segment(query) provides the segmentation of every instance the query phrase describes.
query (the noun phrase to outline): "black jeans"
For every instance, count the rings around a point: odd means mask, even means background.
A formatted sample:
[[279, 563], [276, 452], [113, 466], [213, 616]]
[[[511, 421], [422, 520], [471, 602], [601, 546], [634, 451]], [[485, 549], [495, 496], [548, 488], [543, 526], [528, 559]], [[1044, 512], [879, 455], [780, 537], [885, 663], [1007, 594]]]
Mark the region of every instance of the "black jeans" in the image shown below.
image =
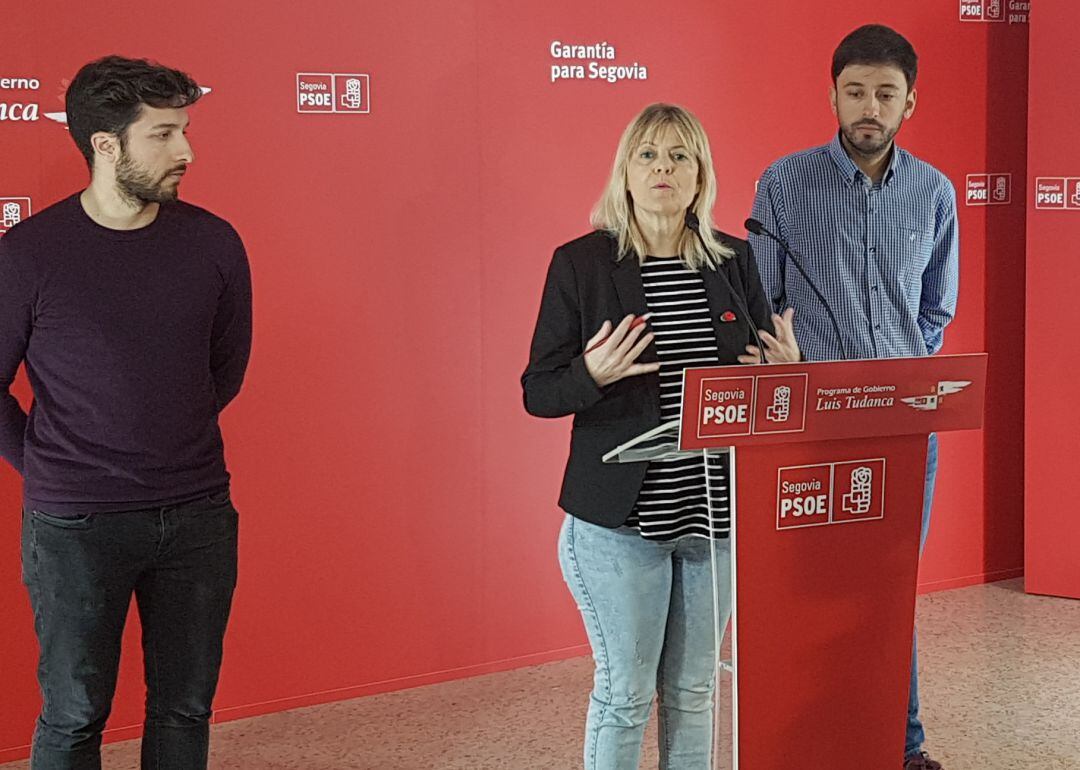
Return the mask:
[[207, 767], [210, 714], [221, 661], [223, 639], [236, 580], [237, 514], [225, 492], [190, 503], [129, 512], [101, 513], [72, 518], [52, 516], [42, 511], [24, 511], [22, 535], [23, 579], [29, 592], [40, 649], [38, 676], [44, 702], [34, 735], [31, 764], [32, 770], [99, 770], [101, 734], [109, 714], [117, 678], [122, 633], [131, 598], [135, 594], [141, 622], [147, 696], [141, 767], [145, 770], [200, 770]]

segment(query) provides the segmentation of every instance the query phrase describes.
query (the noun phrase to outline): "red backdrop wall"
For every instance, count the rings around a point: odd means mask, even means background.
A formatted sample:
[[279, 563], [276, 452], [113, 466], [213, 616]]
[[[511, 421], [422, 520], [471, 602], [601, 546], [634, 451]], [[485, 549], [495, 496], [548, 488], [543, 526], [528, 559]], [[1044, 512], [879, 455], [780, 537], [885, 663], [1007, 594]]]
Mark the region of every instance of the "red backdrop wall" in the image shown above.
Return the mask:
[[[165, 14], [122, 0], [106, 14], [75, 16], [58, 0], [7, 8], [2, 77], [38, 78], [39, 90], [0, 90], [0, 103], [39, 103], [39, 120], [0, 122], [0, 197], [30, 196], [35, 211], [84, 185], [86, 172], [64, 128], [43, 115], [60, 109], [63, 84], [86, 60], [111, 52], [152, 57], [190, 71], [214, 91], [192, 110], [191, 138], [197, 157], [182, 194], [233, 221], [250, 248], [256, 293], [256, 340], [246, 388], [223, 418], [241, 521], [241, 572], [217, 705], [219, 718], [228, 719], [586, 653], [584, 632], [556, 567], [557, 490], [568, 442], [568, 423], [536, 421], [522, 413], [518, 383], [551, 249], [584, 231], [622, 128], [642, 106], [657, 99], [683, 103], [699, 115], [710, 133], [721, 187], [716, 213], [720, 226], [739, 234], [760, 171], [779, 154], [828, 141], [835, 127], [827, 102], [829, 57], [840, 37], [862, 22], [883, 21], [907, 33], [921, 54], [919, 106], [900, 141], [951, 176], [961, 196], [962, 269], [959, 316], [946, 335], [946, 352], [991, 351], [990, 415], [984, 432], [943, 436], [938, 496], [921, 579], [928, 590], [1017, 575], [1021, 564], [1021, 393], [1024, 214], [1020, 189], [1005, 206], [964, 206], [967, 175], [1004, 172], [1025, 179], [1027, 24], [962, 22], [954, 0], [832, 3], [679, 1], [667, 4], [550, 2], [327, 2], [301, 7], [195, 0]], [[19, 479], [6, 465], [0, 471], [0, 634], [0, 760], [24, 755], [38, 703], [32, 624], [18, 567]], [[298, 114], [297, 73], [370, 74], [369, 114]], [[618, 65], [644, 65], [648, 79], [551, 81], [551, 42], [614, 45]], [[140, 663], [132, 623], [110, 736], [130, 737], [141, 718]]]
[[1080, 290], [1080, 273], [1075, 264], [1076, 246], [1080, 233], [1080, 148], [1072, 138], [1075, 114], [1061, 94], [1076, 46], [1076, 28], [1080, 20], [1080, 8], [1068, 0], [1042, 0], [1031, 30], [1032, 51], [1029, 78], [1029, 185], [1026, 203], [1028, 220], [1027, 309], [1026, 425], [1026, 589], [1031, 592], [1080, 598], [1080, 530], [1071, 488], [1076, 475], [1073, 466], [1080, 437], [1080, 420], [1070, 400], [1080, 371], [1075, 342], [1058, 343], [1071, 337], [1073, 299]]

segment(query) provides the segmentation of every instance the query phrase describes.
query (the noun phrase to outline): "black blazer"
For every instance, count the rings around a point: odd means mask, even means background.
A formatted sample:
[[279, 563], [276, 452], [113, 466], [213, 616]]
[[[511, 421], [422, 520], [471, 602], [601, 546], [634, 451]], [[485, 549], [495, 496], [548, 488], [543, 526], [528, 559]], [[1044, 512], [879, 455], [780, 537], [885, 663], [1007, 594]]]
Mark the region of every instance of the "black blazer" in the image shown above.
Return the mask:
[[[547, 276], [527, 367], [521, 379], [526, 411], [542, 418], [574, 415], [570, 452], [558, 505], [570, 514], [593, 523], [612, 528], [624, 524], [637, 499], [648, 463], [604, 464], [601, 457], [613, 448], [660, 424], [659, 375], [654, 373], [625, 378], [600, 389], [585, 368], [583, 353], [587, 342], [607, 319], [617, 325], [627, 314], [643, 315], [647, 310], [639, 261], [633, 253], [617, 261], [617, 241], [606, 232], [596, 231], [559, 247], [555, 252]], [[736, 301], [716, 270], [704, 269], [702, 273], [709, 310], [717, 336], [719, 361], [734, 364], [753, 339]], [[748, 242], [717, 232], [718, 239], [736, 252], [736, 258], [723, 261], [722, 268], [731, 283], [744, 298], [756, 327], [773, 333], [770, 307]], [[651, 363], [658, 360], [655, 344], [650, 344], [638, 361]], [[733, 323], [720, 320], [728, 310], [738, 317]]]

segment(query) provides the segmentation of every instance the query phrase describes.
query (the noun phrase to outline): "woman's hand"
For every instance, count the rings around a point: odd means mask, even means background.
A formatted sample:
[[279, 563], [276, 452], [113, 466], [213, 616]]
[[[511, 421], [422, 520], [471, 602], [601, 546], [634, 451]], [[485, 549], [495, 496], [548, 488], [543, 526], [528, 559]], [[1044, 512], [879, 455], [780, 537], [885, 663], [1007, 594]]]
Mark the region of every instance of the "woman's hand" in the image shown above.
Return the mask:
[[658, 371], [660, 366], [659, 362], [649, 363], [637, 363], [636, 360], [653, 340], [654, 336], [651, 332], [644, 332], [645, 324], [631, 326], [635, 316], [628, 315], [613, 329], [610, 321], [604, 321], [600, 329], [587, 343], [584, 358], [586, 369], [598, 386], [603, 387], [626, 377]]
[[[765, 348], [765, 360], [769, 363], [786, 363], [797, 362], [801, 360], [801, 353], [794, 335], [793, 322], [794, 308], [788, 308], [782, 315], [772, 314], [772, 320], [776, 334], [775, 336], [763, 330], [759, 330], [759, 337]], [[753, 345], [747, 345], [745, 354], [738, 356], [739, 362], [745, 364], [761, 364], [761, 357], [758, 347]]]

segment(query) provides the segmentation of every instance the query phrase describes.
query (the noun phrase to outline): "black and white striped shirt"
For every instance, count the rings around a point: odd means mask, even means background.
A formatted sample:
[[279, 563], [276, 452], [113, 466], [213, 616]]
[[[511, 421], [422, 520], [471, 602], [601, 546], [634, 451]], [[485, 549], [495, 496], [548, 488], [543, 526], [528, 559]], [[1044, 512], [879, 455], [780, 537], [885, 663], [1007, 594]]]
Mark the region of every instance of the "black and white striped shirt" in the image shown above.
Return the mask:
[[[707, 303], [702, 275], [689, 269], [677, 258], [649, 258], [642, 264], [642, 275], [648, 311], [652, 314], [648, 324], [654, 335], [660, 363], [661, 420], [665, 422], [679, 417], [683, 369], [689, 366], [718, 366], [717, 341]], [[650, 462], [634, 509], [626, 524], [638, 529], [646, 539], [669, 540], [688, 535], [709, 537], [705, 466], [701, 456]], [[713, 532], [719, 537], [727, 537], [730, 524], [728, 466], [726, 457], [710, 456], [709, 475], [713, 497]]]

